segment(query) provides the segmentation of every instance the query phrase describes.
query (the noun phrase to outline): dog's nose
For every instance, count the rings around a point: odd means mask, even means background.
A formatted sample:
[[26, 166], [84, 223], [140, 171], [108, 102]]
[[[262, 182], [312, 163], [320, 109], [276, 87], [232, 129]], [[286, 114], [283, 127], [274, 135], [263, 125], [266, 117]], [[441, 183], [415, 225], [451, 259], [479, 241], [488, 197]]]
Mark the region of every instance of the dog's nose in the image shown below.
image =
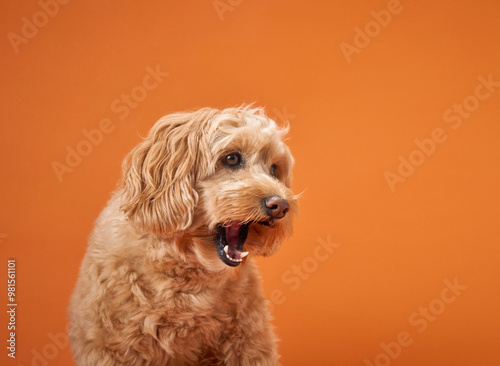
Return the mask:
[[290, 206], [287, 200], [279, 196], [273, 195], [263, 199], [263, 203], [267, 214], [274, 219], [280, 219], [284, 217], [289, 210]]

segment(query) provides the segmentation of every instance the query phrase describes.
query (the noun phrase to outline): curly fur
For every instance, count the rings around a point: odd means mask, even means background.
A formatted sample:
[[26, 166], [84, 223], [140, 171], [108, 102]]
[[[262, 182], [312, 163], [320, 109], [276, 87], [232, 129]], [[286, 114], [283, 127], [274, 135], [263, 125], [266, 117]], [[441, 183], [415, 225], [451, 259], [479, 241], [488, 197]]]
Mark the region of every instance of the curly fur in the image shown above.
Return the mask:
[[[258, 108], [241, 107], [221, 110], [207, 108], [192, 112], [176, 113], [161, 118], [154, 126], [146, 139], [134, 148], [124, 160], [121, 184], [97, 220], [92, 233], [69, 309], [71, 347], [77, 366], [128, 365], [277, 365], [279, 356], [266, 302], [260, 287], [260, 279], [253, 259], [255, 255], [271, 255], [291, 232], [292, 215], [296, 210], [296, 198], [290, 189], [293, 160], [288, 148], [282, 141], [288, 129], [281, 129]], [[234, 222], [250, 223], [244, 249], [250, 253], [238, 267], [231, 267], [222, 262], [215, 249], [214, 233], [218, 224]], [[271, 195], [281, 196], [289, 202], [291, 214], [269, 226], [256, 224], [268, 217], [262, 206], [262, 199]], [[237, 151], [245, 162], [240, 169], [229, 169], [220, 162], [225, 155]], [[278, 172], [272, 177], [269, 172], [270, 164], [275, 164]]]

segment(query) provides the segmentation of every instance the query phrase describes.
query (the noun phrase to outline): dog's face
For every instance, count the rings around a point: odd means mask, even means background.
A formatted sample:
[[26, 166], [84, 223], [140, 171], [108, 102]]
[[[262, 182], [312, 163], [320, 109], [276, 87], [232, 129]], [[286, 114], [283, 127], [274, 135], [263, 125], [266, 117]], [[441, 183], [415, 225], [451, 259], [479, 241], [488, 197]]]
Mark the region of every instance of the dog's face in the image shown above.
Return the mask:
[[132, 222], [139, 227], [156, 235], [175, 238], [174, 242], [185, 251], [194, 254], [202, 264], [213, 270], [241, 265], [247, 255], [270, 255], [291, 232], [291, 219], [296, 210], [296, 197], [290, 189], [293, 160], [288, 148], [282, 140], [286, 133], [286, 129], [281, 129], [259, 109], [235, 108], [223, 110], [205, 109], [190, 113], [181, 113], [167, 116], [159, 120], [146, 139], [133, 150], [124, 162], [124, 188], [122, 196], [122, 208]]

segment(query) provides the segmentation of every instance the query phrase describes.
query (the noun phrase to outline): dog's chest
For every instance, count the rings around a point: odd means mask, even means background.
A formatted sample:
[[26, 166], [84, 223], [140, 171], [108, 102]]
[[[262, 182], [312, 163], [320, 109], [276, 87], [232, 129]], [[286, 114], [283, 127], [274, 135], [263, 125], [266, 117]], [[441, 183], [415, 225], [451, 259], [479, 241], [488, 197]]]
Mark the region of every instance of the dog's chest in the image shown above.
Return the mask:
[[158, 339], [160, 344], [169, 344], [170, 348], [184, 352], [188, 350], [205, 358], [217, 359], [217, 345], [223, 342], [239, 325], [238, 318], [248, 309], [249, 301], [254, 301], [250, 295], [252, 284], [249, 275], [243, 272], [239, 278], [216, 282], [212, 281], [204, 286], [196, 286], [184, 277], [184, 286], [171, 293], [161, 317], [158, 322]]

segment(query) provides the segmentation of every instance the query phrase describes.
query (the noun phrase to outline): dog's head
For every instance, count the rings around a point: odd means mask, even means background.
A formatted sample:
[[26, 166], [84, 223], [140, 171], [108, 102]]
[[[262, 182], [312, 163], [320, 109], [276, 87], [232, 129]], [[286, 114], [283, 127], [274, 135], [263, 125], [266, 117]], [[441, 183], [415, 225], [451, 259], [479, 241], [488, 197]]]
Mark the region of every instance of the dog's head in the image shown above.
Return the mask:
[[229, 266], [238, 266], [247, 255], [269, 255], [278, 247], [282, 239], [291, 233], [291, 219], [296, 210], [296, 197], [290, 189], [293, 159], [288, 148], [283, 141], [287, 128], [281, 129], [259, 108], [242, 107], [221, 110], [205, 108], [194, 112], [172, 114], [159, 119], [145, 140], [133, 149], [124, 162], [123, 171], [122, 209], [132, 223], [141, 229], [158, 236], [174, 238], [174, 245], [184, 246], [184, 250], [196, 256], [201, 263], [213, 269]]

